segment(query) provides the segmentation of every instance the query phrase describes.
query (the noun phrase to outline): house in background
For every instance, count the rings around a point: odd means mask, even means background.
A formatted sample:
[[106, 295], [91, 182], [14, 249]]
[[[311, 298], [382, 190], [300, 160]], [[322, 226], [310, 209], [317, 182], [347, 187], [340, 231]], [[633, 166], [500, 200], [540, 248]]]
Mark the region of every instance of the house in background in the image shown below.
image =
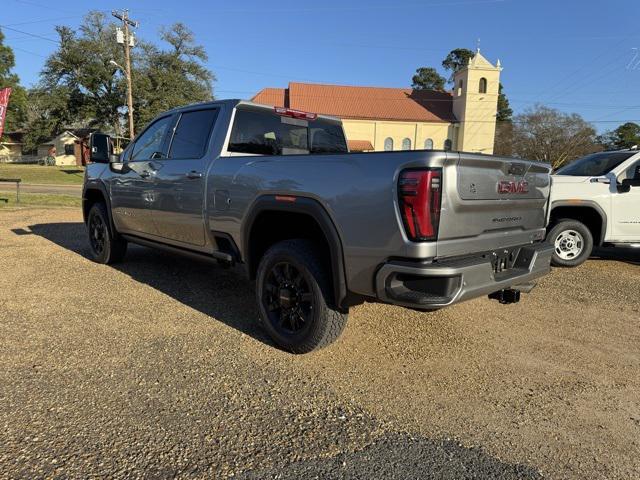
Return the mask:
[[480, 54], [479, 49], [468, 64], [454, 75], [454, 91], [450, 92], [396, 88], [361, 87], [290, 82], [287, 88], [266, 88], [257, 93], [251, 100], [257, 103], [289, 108], [339, 117], [343, 123], [349, 146], [351, 151], [371, 151], [429, 149], [456, 150], [489, 154], [493, 153], [500, 73], [502, 69], [499, 62], [494, 66]]
[[22, 157], [23, 140], [24, 134], [23, 132], [5, 132], [2, 137], [2, 141], [0, 141], [0, 163], [14, 162], [20, 160]]
[[86, 161], [82, 145], [87, 142], [90, 134], [96, 130], [84, 128], [82, 129], [65, 130], [50, 141], [38, 145], [37, 150], [37, 157], [42, 160], [50, 156], [55, 156], [55, 165], [59, 166], [78, 165], [78, 166], [86, 164]]

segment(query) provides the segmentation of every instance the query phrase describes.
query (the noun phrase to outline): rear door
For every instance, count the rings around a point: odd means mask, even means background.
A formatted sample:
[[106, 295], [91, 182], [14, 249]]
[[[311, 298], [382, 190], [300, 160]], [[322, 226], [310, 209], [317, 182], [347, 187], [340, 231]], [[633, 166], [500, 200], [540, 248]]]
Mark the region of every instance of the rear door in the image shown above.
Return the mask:
[[119, 172], [115, 172], [110, 182], [112, 207], [114, 214], [114, 220], [119, 231], [130, 233], [156, 236], [157, 232], [152, 217], [152, 205], [154, 201], [154, 174], [158, 163], [166, 154], [166, 139], [171, 123], [171, 115], [158, 119], [147, 127], [135, 140], [125, 153], [125, 167]]
[[168, 156], [154, 163], [158, 165], [155, 173], [153, 218], [159, 237], [192, 246], [205, 246], [204, 204], [207, 167], [212, 159], [207, 156], [209, 140], [220, 109], [208, 106], [206, 107], [180, 112], [177, 116], [174, 127], [168, 141]]
[[443, 193], [437, 252], [438, 256], [447, 256], [491, 250], [524, 244], [544, 238], [546, 222], [546, 209], [550, 191], [550, 169], [547, 165], [523, 160], [463, 153], [451, 153], [448, 158], [443, 174]]

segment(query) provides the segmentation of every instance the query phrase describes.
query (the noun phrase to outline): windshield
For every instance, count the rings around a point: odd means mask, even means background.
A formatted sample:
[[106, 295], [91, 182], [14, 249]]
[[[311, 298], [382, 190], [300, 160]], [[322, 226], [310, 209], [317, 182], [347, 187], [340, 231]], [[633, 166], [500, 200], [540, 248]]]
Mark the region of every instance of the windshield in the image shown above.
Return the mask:
[[626, 151], [624, 152], [605, 152], [595, 153], [579, 159], [566, 166], [561, 168], [554, 173], [558, 175], [579, 176], [603, 176], [619, 165], [637, 152], [635, 151]]

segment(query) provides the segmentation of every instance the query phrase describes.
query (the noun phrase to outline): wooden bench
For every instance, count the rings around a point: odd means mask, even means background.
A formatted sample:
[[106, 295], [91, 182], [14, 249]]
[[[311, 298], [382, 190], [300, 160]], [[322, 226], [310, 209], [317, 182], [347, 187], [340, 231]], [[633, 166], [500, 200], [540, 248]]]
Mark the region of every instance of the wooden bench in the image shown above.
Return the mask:
[[[22, 180], [19, 178], [1, 178], [0, 176], [0, 183], [15, 183], [16, 185], [16, 203], [20, 203], [20, 184]], [[3, 202], [8, 203], [8, 199], [6, 198], [0, 198], [0, 201], [5, 201]]]

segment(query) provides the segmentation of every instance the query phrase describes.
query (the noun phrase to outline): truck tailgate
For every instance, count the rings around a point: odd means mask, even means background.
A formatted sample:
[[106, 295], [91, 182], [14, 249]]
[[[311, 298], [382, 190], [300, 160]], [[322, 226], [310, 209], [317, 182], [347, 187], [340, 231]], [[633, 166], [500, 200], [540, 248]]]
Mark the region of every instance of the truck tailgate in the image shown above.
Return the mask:
[[449, 155], [443, 174], [442, 209], [438, 233], [437, 256], [444, 257], [492, 250], [526, 244], [544, 238], [547, 206], [550, 190], [550, 168], [544, 164], [523, 160], [463, 153]]

